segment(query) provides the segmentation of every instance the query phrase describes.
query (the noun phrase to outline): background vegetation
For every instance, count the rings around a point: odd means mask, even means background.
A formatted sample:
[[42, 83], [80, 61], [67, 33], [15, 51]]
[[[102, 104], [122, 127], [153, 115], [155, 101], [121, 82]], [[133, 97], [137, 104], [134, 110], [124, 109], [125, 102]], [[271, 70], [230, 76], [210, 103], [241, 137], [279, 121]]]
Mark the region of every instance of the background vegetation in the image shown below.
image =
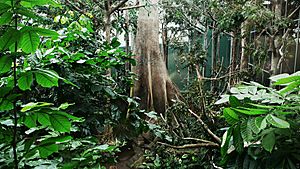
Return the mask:
[[[284, 1], [240, 0], [230, 1], [204, 0], [164, 0], [160, 1], [100, 0], [60, 0], [0, 0], [0, 149], [0, 168], [173, 168], [221, 168], [256, 169], [271, 168], [295, 169], [300, 167], [299, 106], [300, 65], [298, 61], [299, 57], [299, 25], [300, 3], [295, 0]], [[171, 90], [177, 98], [168, 99], [165, 112], [144, 104], [150, 101], [134, 96], [134, 88], [140, 79], [139, 72], [133, 71], [140, 61], [135, 54], [135, 38], [145, 39], [154, 37], [139, 37], [141, 28], [138, 10], [145, 9], [151, 11], [155, 7], [159, 7], [160, 17], [155, 18], [161, 25], [159, 29], [162, 36], [161, 51], [154, 63], [162, 63], [167, 67], [175, 67], [178, 75], [184, 74], [179, 91], [174, 85]], [[162, 71], [164, 78], [168, 81], [169, 77]], [[225, 53], [224, 44], [230, 48]], [[157, 93], [163, 98], [163, 93]]]

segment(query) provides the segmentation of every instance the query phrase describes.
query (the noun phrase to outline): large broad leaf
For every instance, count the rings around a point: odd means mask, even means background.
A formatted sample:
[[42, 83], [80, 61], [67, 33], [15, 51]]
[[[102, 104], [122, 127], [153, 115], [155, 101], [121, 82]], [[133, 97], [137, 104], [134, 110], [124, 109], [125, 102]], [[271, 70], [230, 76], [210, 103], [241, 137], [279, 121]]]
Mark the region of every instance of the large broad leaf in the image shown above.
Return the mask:
[[299, 87], [300, 85], [300, 80], [296, 80], [298, 81], [295, 81], [290, 84], [281, 90], [280, 89], [280, 94], [285, 94], [289, 92], [293, 91]]
[[256, 124], [256, 118], [252, 118], [250, 119], [249, 119], [248, 123], [248, 127], [250, 127], [253, 132], [253, 133], [257, 134], [261, 131], [260, 126], [259, 128]]
[[42, 158], [46, 158], [52, 154], [56, 152], [58, 152], [58, 145], [54, 144], [49, 144], [51, 145], [46, 145], [40, 146], [38, 147], [39, 153]]
[[275, 142], [276, 138], [274, 133], [272, 132], [268, 134], [263, 137], [262, 141], [262, 145], [265, 150], [269, 152], [273, 152], [272, 151], [275, 145]]
[[49, 115], [45, 113], [39, 113], [41, 112], [37, 113], [37, 119], [40, 124], [44, 126], [50, 126], [51, 124], [50, 120]]
[[71, 127], [71, 123], [68, 119], [68, 118], [62, 115], [56, 114], [52, 114], [50, 115], [49, 115], [51, 123], [52, 126], [55, 131], [64, 132], [70, 132]]
[[16, 12], [21, 15], [34, 19], [41, 19], [41, 17], [36, 15], [35, 13], [25, 8], [18, 8]]
[[4, 35], [0, 37], [0, 51], [2, 51], [8, 48], [12, 45], [19, 40], [21, 34], [20, 31], [10, 28], [3, 34]]
[[253, 138], [252, 132], [251, 128], [250, 119], [243, 121], [240, 126], [241, 134], [241, 135], [243, 139], [243, 140], [248, 142], [252, 140]]
[[1, 2], [0, 5], [0, 13], [3, 13], [8, 11], [11, 7], [10, 5], [6, 4]]
[[20, 89], [24, 91], [29, 89], [29, 91], [33, 81], [33, 73], [31, 72], [27, 72], [23, 74], [22, 74], [20, 78], [18, 80], [18, 85]]
[[52, 71], [44, 70], [40, 70], [35, 72], [34, 71], [37, 83], [41, 85], [43, 87], [50, 88], [56, 86], [58, 86], [58, 83], [59, 77], [56, 72]]
[[286, 77], [278, 80], [272, 85], [281, 85], [290, 83], [296, 81], [300, 80], [300, 76], [288, 76], [290, 77]]
[[11, 12], [7, 12], [3, 13], [0, 17], [0, 26], [3, 25], [10, 23], [13, 15]]
[[0, 98], [3, 97], [4, 97], [14, 88], [12, 87], [1, 87], [0, 90]]
[[240, 153], [242, 152], [244, 147], [244, 143], [241, 133], [240, 127], [238, 126], [236, 126], [233, 130], [233, 144], [237, 152]]
[[60, 5], [54, 0], [22, 0], [21, 3], [22, 6], [27, 7], [33, 7], [37, 5], [38, 6], [50, 5], [56, 7], [60, 7]]
[[12, 64], [13, 61], [12, 58], [11, 58], [7, 56], [2, 56], [0, 59], [0, 75], [1, 73], [5, 73], [9, 71], [10, 71]]
[[238, 122], [239, 118], [239, 117], [233, 110], [229, 108], [225, 108], [223, 111], [223, 114], [226, 120], [229, 124], [234, 124]]
[[262, 117], [256, 117], [255, 119], [255, 123], [256, 127], [260, 129], [261, 130], [265, 129], [267, 127], [267, 123], [266, 118]]
[[229, 99], [229, 100], [231, 107], [235, 107], [234, 108], [241, 106], [241, 104], [239, 100], [234, 96], [230, 96]]
[[262, 109], [245, 108], [231, 108], [234, 110], [240, 113], [248, 115], [258, 115], [267, 114], [268, 112], [268, 110]]
[[40, 42], [40, 38], [39, 36], [36, 32], [32, 31], [24, 31], [20, 41], [20, 45], [22, 49], [25, 53], [34, 53], [37, 49]]
[[269, 123], [276, 127], [281, 128], [290, 128], [290, 124], [286, 121], [279, 118], [273, 115], [268, 115], [266, 118]]
[[0, 111], [8, 111], [13, 109], [14, 107], [12, 101], [4, 99], [5, 100], [0, 101]]
[[56, 38], [60, 35], [58, 33], [52, 30], [41, 28], [33, 28], [31, 29], [40, 35], [40, 36], [44, 36], [49, 37]]
[[25, 117], [24, 124], [29, 128], [36, 127], [36, 123], [37, 117], [36, 113], [29, 113], [31, 114], [27, 114]]

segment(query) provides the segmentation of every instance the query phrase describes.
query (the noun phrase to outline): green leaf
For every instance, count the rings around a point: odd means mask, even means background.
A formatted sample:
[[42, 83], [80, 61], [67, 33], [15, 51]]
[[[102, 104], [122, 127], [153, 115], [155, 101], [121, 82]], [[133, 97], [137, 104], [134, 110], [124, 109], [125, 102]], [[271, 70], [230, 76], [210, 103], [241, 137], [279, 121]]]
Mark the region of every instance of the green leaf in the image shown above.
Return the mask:
[[229, 124], [234, 124], [238, 122], [239, 118], [239, 117], [233, 110], [229, 108], [225, 108], [223, 111], [223, 114], [226, 120]]
[[2, 56], [0, 59], [0, 74], [2, 73], [6, 73], [6, 72], [10, 71], [12, 65], [13, 59], [7, 56]]
[[58, 145], [54, 144], [50, 144], [52, 145], [46, 145], [38, 147], [39, 153], [41, 157], [42, 158], [46, 158], [52, 154], [56, 152], [58, 152]]
[[234, 96], [230, 96], [229, 99], [230, 105], [235, 108], [239, 107], [240, 105], [241, 107], [241, 104], [239, 100]]
[[47, 29], [41, 28], [32, 28], [32, 30], [39, 34], [41, 36], [56, 38], [60, 35], [55, 31]]
[[3, 100], [2, 101], [0, 104], [0, 111], [8, 111], [13, 109], [14, 108], [13, 103], [9, 100], [5, 100], [7, 99]]
[[56, 114], [52, 114], [50, 115], [49, 115], [51, 123], [52, 126], [55, 131], [64, 132], [70, 132], [71, 127], [71, 123], [68, 119], [68, 118], [62, 115]]
[[40, 42], [40, 38], [36, 32], [32, 31], [24, 31], [20, 41], [20, 45], [22, 49], [25, 53], [34, 53], [37, 49]]
[[238, 153], [242, 153], [244, 147], [244, 143], [241, 133], [240, 127], [238, 126], [236, 126], [233, 130], [233, 144], [235, 148]]
[[22, 0], [21, 3], [22, 6], [27, 7], [33, 7], [37, 5], [38, 6], [50, 5], [56, 7], [60, 7], [60, 6], [56, 1], [52, 0]]
[[273, 152], [272, 151], [275, 145], [275, 142], [276, 138], [274, 133], [272, 132], [270, 132], [270, 133], [264, 136], [262, 140], [262, 145], [265, 150], [269, 152]]
[[3, 13], [8, 11], [11, 7], [10, 5], [4, 3], [0, 3], [0, 13]]
[[110, 45], [114, 48], [116, 48], [120, 46], [121, 44], [118, 40], [117, 38], [113, 38]]
[[59, 77], [56, 72], [52, 71], [54, 72], [44, 70], [42, 71], [41, 70], [33, 72], [35, 73], [36, 80], [38, 84], [39, 84], [43, 87], [50, 88], [56, 86], [58, 86], [58, 81]]
[[295, 81], [290, 84], [281, 90], [280, 89], [280, 94], [284, 94], [294, 90], [298, 88], [300, 84], [300, 80], [296, 81]]
[[278, 81], [273, 84], [274, 85], [281, 85], [290, 83], [295, 81], [299, 81], [300, 80], [300, 76], [290, 76], [288, 77], [277, 80]]
[[73, 138], [70, 136], [60, 136], [56, 137], [53, 137], [43, 140], [40, 145], [49, 144], [49, 143], [53, 144], [54, 142], [54, 144], [61, 143], [68, 141], [69, 141]]
[[25, 117], [24, 124], [29, 128], [36, 127], [36, 123], [37, 117], [36, 113], [29, 113], [31, 114], [27, 114]]
[[[12, 87], [1, 87], [0, 90], [0, 98], [4, 97], [14, 88]], [[0, 100], [0, 102], [1, 102], [1, 101]]]
[[3, 13], [0, 17], [0, 26], [3, 25], [10, 23], [11, 20], [13, 15], [11, 12], [7, 12]]
[[254, 132], [253, 133], [257, 134], [261, 131], [260, 126], [259, 128], [256, 124], [256, 118], [251, 118], [250, 120], [249, 118], [248, 124], [249, 122], [248, 127], [250, 128], [252, 128], [250, 129]]
[[3, 51], [8, 48], [12, 45], [19, 40], [21, 33], [17, 30], [10, 28], [3, 34], [4, 35], [0, 37], [0, 51]]
[[232, 136], [232, 132], [233, 128], [231, 126], [223, 135], [222, 139], [221, 148], [221, 154], [223, 158], [227, 155], [227, 152], [229, 148], [229, 144]]
[[21, 15], [34, 19], [40, 19], [41, 17], [36, 15], [35, 13], [25, 8], [18, 8], [16, 12]]
[[247, 104], [254, 106], [258, 108], [265, 109], [273, 109], [277, 107], [275, 106], [263, 105], [259, 104], [249, 103]]
[[261, 130], [265, 129], [267, 126], [266, 118], [262, 117], [256, 117], [255, 119], [255, 123], [256, 127], [260, 129]]
[[60, 109], [64, 110], [68, 108], [68, 107], [76, 104], [72, 103], [74, 104], [64, 103], [60, 105], [58, 109]]
[[39, 123], [43, 126], [50, 126], [51, 124], [50, 119], [48, 114], [44, 113], [37, 113], [37, 119]]
[[276, 127], [281, 128], [290, 128], [290, 124], [286, 121], [279, 118], [273, 115], [268, 115], [266, 118], [269, 123]]
[[71, 115], [65, 112], [59, 111], [51, 111], [52, 114], [60, 115], [64, 116], [69, 119], [71, 119], [75, 121], [79, 121], [78, 122], [82, 121], [82, 119]]
[[33, 82], [33, 73], [31, 72], [27, 72], [23, 74], [22, 74], [20, 78], [18, 80], [18, 85], [20, 89], [24, 91], [26, 90], [30, 90], [31, 88], [31, 86]]
[[234, 110], [240, 113], [248, 115], [258, 115], [267, 114], [268, 112], [268, 110], [263, 109], [259, 109], [245, 108], [240, 109], [242, 108], [237, 109], [239, 108], [231, 108]]
[[43, 107], [53, 105], [52, 103], [42, 102], [38, 102], [34, 103], [32, 102], [25, 105], [22, 105], [23, 109], [22, 107], [21, 112], [25, 112], [31, 110], [35, 108]]
[[251, 128], [250, 119], [243, 121], [240, 126], [241, 135], [243, 139], [244, 140], [248, 142], [252, 140], [253, 138], [252, 132]]

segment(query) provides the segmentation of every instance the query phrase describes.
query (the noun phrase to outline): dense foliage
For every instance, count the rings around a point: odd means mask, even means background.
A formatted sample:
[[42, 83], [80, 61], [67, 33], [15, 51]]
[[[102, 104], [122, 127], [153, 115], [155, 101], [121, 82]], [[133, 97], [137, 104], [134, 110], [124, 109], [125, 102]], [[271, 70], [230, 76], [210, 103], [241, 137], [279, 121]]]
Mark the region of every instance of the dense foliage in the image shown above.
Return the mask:
[[[137, 64], [130, 50], [129, 41], [133, 41], [137, 27], [138, 8], [147, 8], [152, 2], [119, 1], [111, 0], [103, 1], [63, 0], [59, 2], [54, 0], [0, 0], [0, 168], [111, 168], [115, 167], [136, 168], [221, 168], [256, 169], [271, 168], [294, 169], [300, 167], [299, 100], [300, 72], [279, 74], [279, 72], [292, 72], [289, 67], [292, 43], [299, 37], [294, 20], [300, 5], [298, 1], [287, 1], [285, 8], [277, 0], [266, 5], [266, 1], [242, 0], [229, 1], [209, 0], [163, 0], [159, 2], [162, 12], [162, 33], [163, 37], [162, 52], [167, 62], [169, 49], [174, 49], [180, 65], [187, 75], [178, 100], [173, 100], [166, 112], [160, 114], [150, 110], [141, 110], [139, 106], [140, 99], [133, 96], [134, 83], [137, 77], [130, 69]], [[221, 38], [229, 38], [231, 56], [226, 66], [223, 54], [220, 50], [220, 42]], [[126, 46], [122, 46], [118, 35], [124, 35]], [[247, 55], [246, 67], [242, 66], [245, 60], [241, 57]]]

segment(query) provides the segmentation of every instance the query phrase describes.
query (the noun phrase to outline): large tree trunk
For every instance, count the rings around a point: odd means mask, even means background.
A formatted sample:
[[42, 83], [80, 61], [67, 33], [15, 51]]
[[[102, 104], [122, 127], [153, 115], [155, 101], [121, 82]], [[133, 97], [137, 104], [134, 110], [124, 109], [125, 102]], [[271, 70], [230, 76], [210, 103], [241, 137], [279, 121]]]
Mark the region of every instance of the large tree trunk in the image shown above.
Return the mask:
[[139, 11], [138, 22], [138, 29], [136, 38], [135, 55], [136, 60], [138, 64], [133, 71], [138, 75], [138, 79], [134, 86], [134, 95], [141, 99], [141, 108], [148, 110], [153, 110], [160, 113], [164, 113], [167, 107], [171, 102], [172, 99], [177, 99], [178, 91], [170, 79], [167, 72], [166, 65], [162, 56], [160, 52], [159, 39], [159, 15], [157, 6], [158, 0], [151, 0], [152, 6], [146, 9], [142, 7]]

